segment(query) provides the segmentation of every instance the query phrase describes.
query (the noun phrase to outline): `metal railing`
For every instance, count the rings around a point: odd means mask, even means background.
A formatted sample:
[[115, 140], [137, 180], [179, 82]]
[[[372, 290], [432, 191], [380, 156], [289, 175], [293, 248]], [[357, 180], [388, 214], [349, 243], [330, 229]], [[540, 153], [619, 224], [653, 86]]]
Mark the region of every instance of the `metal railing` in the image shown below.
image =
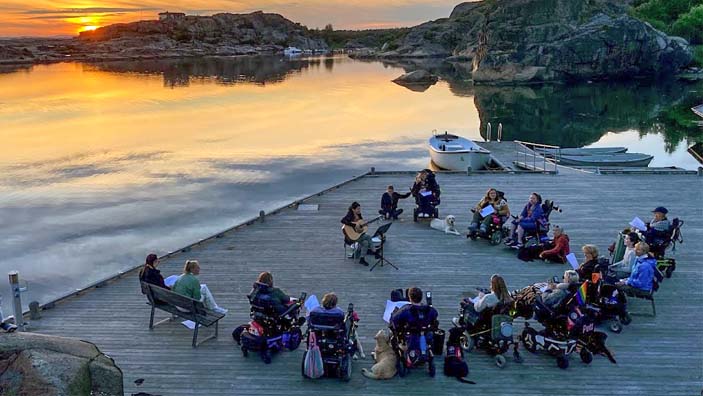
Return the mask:
[[[549, 145], [515, 140], [516, 148], [516, 154], [515, 165], [535, 171], [540, 170], [544, 172], [554, 173], [558, 173], [558, 163], [561, 157], [561, 150], [560, 146]], [[537, 167], [541, 164], [541, 169]], [[553, 167], [553, 170], [547, 168]]]
[[[486, 128], [486, 136], [485, 140], [489, 143], [492, 139], [492, 127], [490, 122], [488, 122]], [[499, 143], [502, 139], [502, 135], [503, 127], [502, 123], [498, 123], [497, 136], [497, 140]]]

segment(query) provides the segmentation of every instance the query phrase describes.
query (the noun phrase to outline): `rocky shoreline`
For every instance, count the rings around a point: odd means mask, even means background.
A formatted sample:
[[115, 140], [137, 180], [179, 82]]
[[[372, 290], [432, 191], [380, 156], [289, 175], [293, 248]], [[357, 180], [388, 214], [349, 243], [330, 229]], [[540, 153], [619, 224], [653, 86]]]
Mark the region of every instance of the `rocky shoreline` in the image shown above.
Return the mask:
[[[357, 58], [403, 62], [437, 60], [461, 71], [475, 84], [499, 85], [632, 79], [687, 74], [697, 79], [701, 73], [689, 68], [693, 59], [691, 47], [683, 38], [669, 36], [628, 14], [628, 4], [615, 0], [505, 0], [469, 2], [457, 5], [448, 17], [429, 22], [407, 29], [401, 29], [376, 48], [357, 48]], [[280, 15], [258, 12], [247, 14], [218, 14], [211, 16], [189, 16], [178, 13], [162, 13], [159, 20], [112, 25], [82, 33], [76, 39], [0, 39], [0, 65], [9, 65], [73, 61], [100, 62], [119, 60], [142, 60], [214, 56], [258, 55], [282, 53], [287, 46], [313, 51], [329, 52], [330, 32], [321, 33], [289, 20]]]

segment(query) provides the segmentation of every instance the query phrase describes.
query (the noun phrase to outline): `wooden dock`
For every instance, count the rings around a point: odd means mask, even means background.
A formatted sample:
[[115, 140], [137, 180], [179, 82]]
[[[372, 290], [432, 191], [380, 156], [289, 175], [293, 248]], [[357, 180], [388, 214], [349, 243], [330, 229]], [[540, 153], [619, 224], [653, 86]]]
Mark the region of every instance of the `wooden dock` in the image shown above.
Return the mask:
[[[126, 395], [142, 392], [158, 395], [423, 395], [433, 392], [444, 395], [486, 394], [491, 395], [698, 395], [703, 388], [703, 334], [700, 309], [703, 304], [703, 269], [700, 262], [703, 231], [703, 177], [683, 175], [589, 175], [494, 174], [486, 175], [438, 174], [443, 193], [440, 215], [456, 214], [461, 231], [468, 226], [468, 209], [480, 199], [490, 185], [505, 191], [514, 212], [518, 212], [532, 191], [540, 192], [544, 198], [555, 200], [564, 212], [552, 214], [552, 223], [564, 226], [571, 239], [571, 246], [581, 260], [580, 245], [594, 243], [603, 251], [635, 215], [647, 220], [653, 207], [665, 205], [672, 215], [686, 220], [683, 231], [686, 241], [676, 250], [678, 269], [656, 295], [657, 317], [636, 315], [620, 335], [610, 333], [607, 343], [619, 362], [615, 366], [599, 355], [587, 366], [574, 355], [566, 372], [557, 368], [554, 359], [542, 354], [533, 355], [523, 350], [524, 363], [518, 364], [509, 359], [507, 368], [500, 370], [485, 353], [469, 353], [470, 377], [477, 385], [465, 385], [442, 375], [439, 361], [437, 378], [429, 378], [424, 370], [414, 370], [406, 377], [381, 382], [363, 378], [359, 368], [372, 366], [371, 358], [356, 362], [350, 384], [331, 379], [308, 381], [299, 375], [303, 349], [277, 354], [269, 366], [256, 356], [243, 357], [228, 333], [249, 320], [246, 295], [259, 271], [272, 271], [277, 286], [296, 296], [301, 290], [321, 296], [329, 290], [338, 293], [342, 308], [352, 301], [362, 319], [359, 330], [367, 354], [374, 348], [373, 335], [385, 326], [381, 315], [391, 289], [415, 285], [432, 291], [443, 329], [449, 328], [463, 293], [477, 287], [487, 287], [491, 274], [502, 274], [512, 290], [563, 273], [567, 266], [517, 260], [514, 250], [435, 231], [425, 222], [412, 222], [410, 199], [400, 202], [406, 213], [391, 227], [385, 255], [401, 269], [385, 267], [372, 271], [345, 258], [339, 221], [352, 201], [359, 201], [367, 218], [376, 213], [384, 187], [391, 183], [401, 192], [410, 187], [413, 175], [403, 173], [368, 175], [305, 202], [319, 205], [319, 211], [284, 209], [250, 225], [233, 230], [162, 260], [161, 270], [165, 276], [179, 273], [186, 258], [199, 259], [202, 267], [201, 282], [209, 285], [220, 305], [230, 310], [221, 323], [220, 337], [195, 349], [190, 346], [191, 332], [178, 322], [164, 324], [150, 331], [148, 325], [150, 311], [139, 288], [136, 271], [55, 304], [53, 308], [42, 312], [42, 319], [31, 322], [34, 332], [81, 338], [95, 343], [115, 360], [125, 373]], [[649, 302], [630, 300], [631, 313], [649, 313]], [[141, 378], [143, 385], [133, 383]]]

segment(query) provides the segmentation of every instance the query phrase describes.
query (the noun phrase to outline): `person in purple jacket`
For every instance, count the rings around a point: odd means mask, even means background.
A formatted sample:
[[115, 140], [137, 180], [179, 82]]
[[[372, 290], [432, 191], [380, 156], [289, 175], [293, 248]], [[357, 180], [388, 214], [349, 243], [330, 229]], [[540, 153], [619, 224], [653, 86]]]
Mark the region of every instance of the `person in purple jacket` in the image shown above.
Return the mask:
[[538, 193], [533, 192], [530, 196], [528, 202], [523, 209], [519, 217], [512, 222], [511, 237], [506, 242], [509, 246], [517, 248], [523, 247], [522, 246], [523, 239], [526, 231], [532, 231], [537, 229], [537, 223], [545, 216], [541, 206], [542, 198]]

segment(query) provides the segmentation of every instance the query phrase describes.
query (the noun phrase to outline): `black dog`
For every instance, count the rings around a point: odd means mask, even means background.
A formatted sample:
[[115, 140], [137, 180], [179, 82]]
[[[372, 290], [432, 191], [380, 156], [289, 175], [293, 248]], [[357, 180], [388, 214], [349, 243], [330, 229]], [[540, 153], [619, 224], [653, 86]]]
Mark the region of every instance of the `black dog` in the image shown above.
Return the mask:
[[463, 351], [460, 345], [464, 330], [456, 327], [449, 330], [449, 335], [446, 346], [446, 351], [444, 363], [444, 374], [448, 376], [457, 378], [457, 380], [463, 383], [475, 384], [475, 382], [465, 379], [469, 373], [469, 368], [467, 362], [464, 360]]

